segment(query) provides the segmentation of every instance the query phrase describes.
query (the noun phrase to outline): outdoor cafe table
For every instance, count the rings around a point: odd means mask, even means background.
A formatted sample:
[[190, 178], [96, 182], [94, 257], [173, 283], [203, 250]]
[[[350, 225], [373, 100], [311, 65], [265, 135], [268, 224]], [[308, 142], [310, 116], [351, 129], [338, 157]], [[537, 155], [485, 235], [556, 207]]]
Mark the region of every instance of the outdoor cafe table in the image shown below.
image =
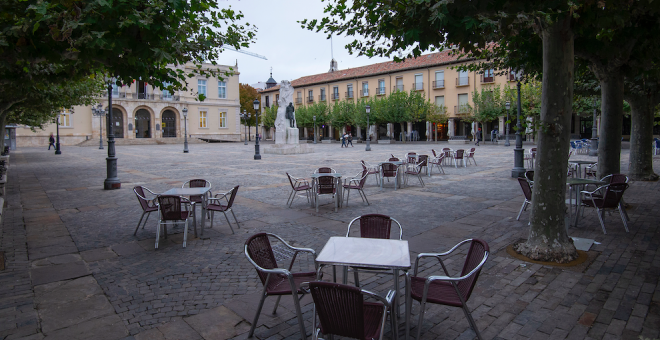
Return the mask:
[[[580, 193], [584, 185], [592, 184], [600, 186], [606, 184], [606, 183], [602, 181], [596, 180], [577, 178], [567, 178], [566, 184], [569, 185], [569, 198], [567, 201], [569, 204], [569, 222], [572, 226], [577, 227], [577, 223], [578, 219], [579, 209], [581, 205], [581, 200], [582, 196]], [[575, 202], [575, 221], [573, 221], [572, 213], [574, 212], [572, 206]], [[576, 192], [575, 199], [573, 197], [573, 192]], [[568, 228], [568, 224], [566, 227]]]
[[311, 202], [311, 206], [315, 208], [316, 192], [316, 187], [317, 187], [316, 183], [319, 177], [324, 176], [333, 176], [336, 181], [336, 190], [338, 191], [335, 196], [338, 201], [337, 207], [341, 207], [343, 201], [341, 179], [342, 175], [339, 173], [315, 173], [310, 176], [312, 179], [312, 189], [313, 193]]
[[[335, 236], [330, 238], [324, 247], [318, 255], [316, 261], [319, 265], [319, 274], [323, 265], [334, 265], [345, 266], [343, 278], [343, 283], [347, 284], [347, 272], [348, 266], [355, 267], [368, 267], [388, 269], [393, 270], [395, 296], [393, 304], [393, 314], [395, 327], [394, 334], [398, 334], [398, 323], [399, 307], [398, 303], [399, 287], [399, 271], [404, 270], [406, 273], [411, 267], [409, 248], [407, 240], [380, 239], [352, 237], [343, 237]], [[406, 298], [405, 305], [405, 309], [408, 313], [410, 309], [410, 302]], [[408, 291], [411, 288], [406, 285], [405, 297], [409, 296]], [[409, 333], [408, 326], [406, 323], [406, 340]]]
[[[161, 194], [162, 195], [188, 196], [202, 196], [201, 213], [202, 218], [201, 221], [201, 234], [200, 238], [204, 239], [204, 231], [206, 208], [206, 199], [207, 193], [212, 189], [209, 187], [196, 187], [192, 188], [174, 188], [167, 191]], [[197, 214], [193, 210], [194, 216], [193, 222], [195, 227], [195, 237], [197, 237], [196, 218]]]
[[[384, 181], [382, 169], [382, 164], [386, 163], [390, 163], [395, 165], [399, 168], [397, 172], [396, 181], [397, 181], [397, 185], [400, 189], [401, 186], [402, 180], [401, 178], [404, 176], [400, 173], [402, 172], [400, 168], [406, 165], [406, 163], [402, 161], [386, 161], [382, 162], [379, 162], [378, 165], [380, 173], [381, 186], [380, 186], [382, 191], [383, 183], [383, 179]], [[395, 185], [395, 189], [396, 191], [396, 187]]]
[[582, 171], [581, 166], [584, 165], [592, 165], [598, 162], [596, 160], [592, 161], [578, 160], [569, 160], [569, 164], [573, 164], [577, 165], [577, 170], [578, 178], [582, 178]]

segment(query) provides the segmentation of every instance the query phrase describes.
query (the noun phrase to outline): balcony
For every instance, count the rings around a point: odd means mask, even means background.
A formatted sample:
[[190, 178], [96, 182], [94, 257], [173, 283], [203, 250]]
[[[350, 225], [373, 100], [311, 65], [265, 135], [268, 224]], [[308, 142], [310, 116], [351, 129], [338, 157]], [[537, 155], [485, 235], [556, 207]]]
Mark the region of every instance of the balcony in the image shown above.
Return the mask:
[[332, 96], [332, 100], [339, 100], [339, 93], [333, 93]]
[[393, 88], [393, 92], [402, 91], [404, 91], [404, 85], [395, 85]]
[[424, 89], [424, 83], [422, 82], [418, 82], [420, 83], [413, 83], [413, 90], [416, 91], [423, 91]]
[[367, 89], [363, 89], [361, 92], [362, 97], [368, 97], [369, 95], [369, 90]]
[[376, 95], [385, 95], [385, 87], [380, 87], [376, 89], [376, 92], [377, 90]]
[[457, 115], [468, 114], [470, 111], [470, 107], [467, 105], [457, 105], [459, 106], [454, 106], [454, 114]]
[[313, 103], [314, 99], [313, 100], [313, 96], [309, 96], [307, 99], [308, 104], [309, 103]]
[[467, 77], [457, 77], [456, 80], [456, 86], [468, 86], [469, 84], [469, 77], [465, 76]]
[[326, 97], [323, 93], [323, 95], [319, 95], [319, 100], [320, 102], [324, 102], [326, 101]]
[[444, 89], [445, 86], [444, 81], [445, 80], [435, 80], [437, 81], [433, 81], [433, 89]]
[[354, 93], [353, 91], [349, 91], [345, 93], [345, 97], [346, 99], [350, 99], [354, 98]]
[[178, 95], [164, 94], [160, 94], [159, 99], [165, 101], [180, 101], [180, 96]]
[[510, 71], [507, 76], [507, 78], [509, 82], [513, 82], [517, 80], [516, 77], [516, 75], [514, 71]]
[[491, 76], [484, 76], [482, 73], [481, 78], [481, 83], [483, 84], [490, 83], [494, 83], [494, 76], [490, 75]]
[[112, 94], [112, 98], [126, 98], [127, 93], [125, 92], [117, 92], [119, 93], [114, 93]]
[[302, 97], [299, 97], [295, 98], [295, 103], [298, 105], [302, 104]]
[[132, 93], [132, 98], [135, 99], [154, 100], [154, 94], [144, 93]]

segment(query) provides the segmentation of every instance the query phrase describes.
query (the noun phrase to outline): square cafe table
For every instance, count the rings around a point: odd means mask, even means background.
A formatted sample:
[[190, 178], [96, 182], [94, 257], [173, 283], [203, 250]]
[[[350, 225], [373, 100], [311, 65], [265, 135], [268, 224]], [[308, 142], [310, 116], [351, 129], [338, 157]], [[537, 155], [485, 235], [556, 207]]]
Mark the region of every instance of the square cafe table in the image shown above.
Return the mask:
[[[382, 239], [351, 237], [339, 237], [335, 236], [330, 238], [315, 260], [319, 265], [319, 274], [321, 266], [330, 265], [382, 268], [392, 270], [394, 275], [394, 284], [395, 296], [392, 317], [394, 317], [395, 329], [393, 332], [398, 335], [398, 321], [399, 307], [398, 303], [399, 287], [399, 270], [408, 271], [411, 267], [410, 254], [407, 240]], [[409, 311], [410, 301], [405, 300], [406, 306], [405, 310]], [[347, 270], [344, 270], [344, 285], [347, 281]], [[408, 338], [408, 326], [406, 323], [406, 338]], [[410, 287], [406, 286], [406, 298]]]
[[[207, 194], [211, 189], [211, 187], [197, 187], [193, 188], [174, 188], [167, 191], [161, 194], [162, 195], [188, 196], [202, 196], [202, 206], [201, 210], [202, 214], [201, 227], [201, 234], [200, 238], [204, 239], [204, 231], [206, 208], [206, 198]], [[195, 237], [197, 237], [196, 222], [196, 217], [197, 215], [195, 211], [194, 204], [193, 209], [194, 217], [193, 221], [195, 228]]]
[[313, 197], [311, 201], [311, 207], [315, 207], [316, 194], [317, 182], [318, 178], [322, 176], [331, 176], [335, 178], [336, 182], [336, 189], [337, 191], [335, 195], [335, 199], [337, 200], [337, 207], [340, 209], [343, 201], [342, 193], [343, 194], [341, 179], [342, 175], [339, 173], [314, 173], [310, 176], [312, 179], [312, 191]]

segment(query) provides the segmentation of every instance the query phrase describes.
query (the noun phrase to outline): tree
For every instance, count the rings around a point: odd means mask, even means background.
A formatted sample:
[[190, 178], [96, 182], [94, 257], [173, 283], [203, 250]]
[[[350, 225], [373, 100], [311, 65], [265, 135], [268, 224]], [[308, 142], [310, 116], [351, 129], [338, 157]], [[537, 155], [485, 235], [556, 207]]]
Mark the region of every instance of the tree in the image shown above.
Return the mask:
[[256, 112], [254, 108], [254, 100], [259, 98], [260, 96], [256, 89], [251, 86], [247, 84], [239, 84], [239, 97], [240, 107], [241, 113], [246, 112], [250, 114], [250, 119], [247, 120], [246, 125], [250, 126], [256, 124]]
[[653, 171], [653, 156], [652, 152], [654, 117], [657, 112], [657, 108], [660, 103], [660, 83], [657, 81], [660, 70], [655, 70], [655, 72], [649, 72], [629, 78], [625, 83], [625, 89], [624, 97], [631, 107], [631, 122], [629, 168], [628, 174], [632, 180], [652, 181], [656, 180], [660, 177]]
[[353, 122], [353, 118], [356, 113], [356, 104], [352, 101], [341, 101], [332, 106], [331, 111], [330, 118], [330, 122], [335, 128], [340, 128], [346, 125], [351, 125]]
[[274, 127], [275, 120], [277, 116], [278, 105], [274, 105], [273, 106], [266, 108], [261, 116], [262, 120], [261, 121], [263, 126], [267, 128], [271, 128]]

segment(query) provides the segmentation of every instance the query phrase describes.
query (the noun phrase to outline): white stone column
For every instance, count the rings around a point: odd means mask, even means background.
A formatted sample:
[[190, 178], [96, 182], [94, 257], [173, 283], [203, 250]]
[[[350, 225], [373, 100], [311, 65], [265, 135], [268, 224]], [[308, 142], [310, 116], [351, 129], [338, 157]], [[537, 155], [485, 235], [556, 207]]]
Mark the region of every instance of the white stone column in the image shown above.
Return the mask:
[[412, 134], [412, 122], [407, 122], [407, 131], [405, 133], [406, 136], [410, 138], [410, 140], [411, 142], [413, 137]]
[[304, 132], [304, 137], [307, 141], [308, 137], [308, 128], [304, 127], [306, 128], [303, 128]]
[[453, 137], [454, 135], [454, 127], [455, 121], [454, 123], [454, 118], [449, 118], [448, 121], [448, 131], [447, 133], [448, 137]]
[[331, 124], [328, 124], [328, 131], [329, 129], [328, 138], [330, 138], [332, 140], [334, 136], [334, 133], [333, 128]]
[[358, 140], [362, 138], [361, 131], [361, 130], [360, 126], [356, 126], [357, 130], [357, 132], [356, 136], [355, 136]]
[[387, 126], [387, 136], [390, 138], [394, 138], [397, 136], [393, 136], [393, 125], [392, 123], [388, 123]]

